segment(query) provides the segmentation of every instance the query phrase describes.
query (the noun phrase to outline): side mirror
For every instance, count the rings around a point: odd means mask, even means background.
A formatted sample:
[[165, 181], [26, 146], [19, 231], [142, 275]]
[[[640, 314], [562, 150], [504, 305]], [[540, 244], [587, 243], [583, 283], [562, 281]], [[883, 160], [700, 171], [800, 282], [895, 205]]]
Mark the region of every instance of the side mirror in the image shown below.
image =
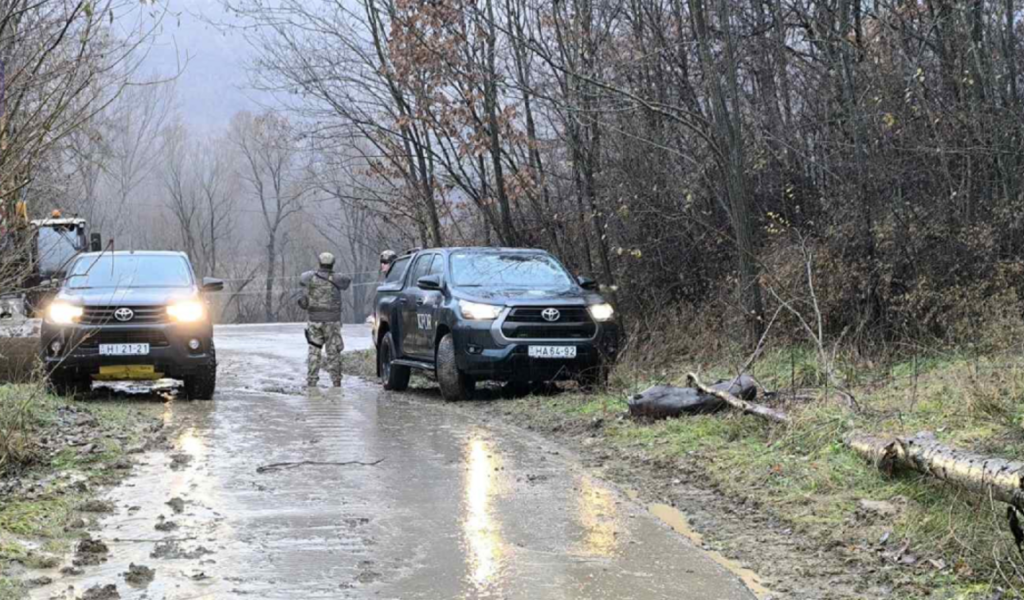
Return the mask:
[[100, 233], [92, 233], [90, 236], [90, 252], [98, 252], [102, 251], [102, 237]]
[[579, 276], [578, 281], [579, 285], [585, 290], [598, 290], [598, 284], [595, 280], [585, 276]]
[[209, 277], [204, 277], [202, 283], [202, 290], [206, 292], [211, 292], [222, 291], [224, 287], [224, 283], [221, 279]]
[[417, 285], [420, 289], [432, 291], [437, 291], [442, 289], [442, 283], [439, 275], [426, 275], [419, 278], [417, 282]]

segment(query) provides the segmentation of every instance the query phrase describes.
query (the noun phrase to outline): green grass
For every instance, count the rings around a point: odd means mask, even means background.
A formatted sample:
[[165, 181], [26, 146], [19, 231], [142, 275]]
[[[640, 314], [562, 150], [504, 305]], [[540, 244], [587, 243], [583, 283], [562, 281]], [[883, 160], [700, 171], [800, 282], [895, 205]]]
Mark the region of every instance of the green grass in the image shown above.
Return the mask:
[[34, 458], [33, 433], [45, 424], [46, 414], [54, 408], [54, 401], [42, 391], [41, 386], [31, 385], [2, 385], [0, 389], [0, 475], [23, 464], [30, 462]]
[[0, 600], [22, 600], [25, 596], [25, 591], [23, 587], [20, 583], [4, 577], [0, 574]]
[[348, 352], [343, 355], [343, 370], [345, 374], [360, 377], [368, 380], [372, 380], [376, 378], [376, 353], [374, 349], [364, 350]]
[[[20, 585], [4, 575], [10, 563], [17, 562], [29, 568], [43, 567], [70, 548], [78, 535], [66, 527], [78, 516], [77, 508], [102, 485], [115, 482], [124, 473], [110, 467], [124, 456], [125, 447], [138, 442], [149, 417], [140, 410], [122, 403], [109, 401], [82, 403], [46, 395], [38, 385], [0, 385], [0, 440], [6, 440], [6, 445], [0, 445], [4, 460], [1, 464], [0, 476], [24, 478], [32, 482], [46, 482], [41, 489], [34, 488], [32, 498], [16, 495], [0, 498], [0, 600], [23, 597]], [[49, 452], [36, 443], [38, 437], [53, 428], [73, 427], [89, 437], [81, 441], [95, 444], [99, 451], [83, 455], [74, 446]], [[61, 409], [72, 405], [79, 412], [95, 417], [95, 424], [83, 431], [59, 420]], [[58, 473], [74, 473], [77, 479], [87, 483], [82, 487], [71, 485], [66, 477], [49, 477]]]

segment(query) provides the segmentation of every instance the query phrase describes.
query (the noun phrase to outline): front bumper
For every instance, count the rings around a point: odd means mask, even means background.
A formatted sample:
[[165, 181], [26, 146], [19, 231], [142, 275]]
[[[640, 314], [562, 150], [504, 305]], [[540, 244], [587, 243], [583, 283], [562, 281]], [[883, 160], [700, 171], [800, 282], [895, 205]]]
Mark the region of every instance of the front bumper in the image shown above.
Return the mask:
[[[213, 340], [212, 327], [209, 323], [191, 324], [165, 324], [88, 326], [82, 325], [58, 326], [44, 322], [41, 333], [40, 358], [48, 373], [81, 376], [98, 376], [104, 367], [141, 366], [153, 367], [152, 371], [165, 377], [179, 379], [196, 374], [203, 368], [215, 363], [215, 350]], [[117, 356], [99, 355], [99, 343], [151, 343], [148, 355]], [[200, 340], [200, 349], [193, 351], [187, 346], [191, 339]], [[54, 341], [60, 341], [61, 351], [54, 352], [52, 346]]]
[[[551, 381], [576, 378], [581, 374], [598, 369], [615, 361], [618, 354], [619, 330], [616, 323], [608, 322], [597, 324], [595, 336], [589, 339], [576, 339], [510, 340], [496, 332], [495, 322], [487, 321], [463, 321], [456, 325], [452, 332], [456, 355], [456, 364], [461, 371], [477, 380], [522, 381]], [[532, 358], [528, 355], [529, 347], [534, 345], [551, 346], [575, 346], [577, 354], [575, 359]]]

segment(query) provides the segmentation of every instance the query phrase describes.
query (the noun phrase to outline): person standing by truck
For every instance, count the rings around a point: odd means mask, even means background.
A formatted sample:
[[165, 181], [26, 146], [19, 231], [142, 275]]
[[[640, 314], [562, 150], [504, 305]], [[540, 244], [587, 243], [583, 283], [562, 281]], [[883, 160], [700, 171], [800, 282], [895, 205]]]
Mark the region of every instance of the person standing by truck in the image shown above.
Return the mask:
[[391, 250], [385, 250], [380, 253], [380, 278], [385, 279], [392, 264], [397, 258], [397, 253]]
[[324, 252], [319, 255], [319, 269], [302, 273], [299, 284], [305, 289], [305, 294], [299, 301], [299, 306], [308, 312], [308, 320], [305, 332], [308, 345], [307, 366], [307, 386], [317, 387], [324, 353], [326, 354], [327, 366], [334, 387], [340, 387], [342, 378], [342, 353], [344, 346], [341, 330], [341, 292], [348, 289], [352, 279], [333, 272], [335, 258], [330, 252]]

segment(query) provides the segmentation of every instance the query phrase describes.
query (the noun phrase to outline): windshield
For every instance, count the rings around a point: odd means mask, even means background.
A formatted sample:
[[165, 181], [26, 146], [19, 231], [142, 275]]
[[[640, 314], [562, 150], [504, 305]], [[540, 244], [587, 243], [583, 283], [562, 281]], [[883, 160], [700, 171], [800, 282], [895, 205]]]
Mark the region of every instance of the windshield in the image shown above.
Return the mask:
[[564, 290], [572, 287], [573, 283], [567, 272], [550, 256], [542, 254], [455, 253], [451, 258], [451, 267], [454, 285], [460, 287], [475, 287], [514, 288], [544, 290]]
[[66, 226], [42, 227], [38, 230], [39, 270], [42, 275], [49, 276], [62, 271], [75, 256], [85, 248], [76, 226]]
[[67, 286], [71, 289], [169, 287], [188, 287], [192, 285], [192, 278], [186, 259], [178, 256], [129, 255], [108, 255], [83, 257], [77, 261], [69, 272]]

